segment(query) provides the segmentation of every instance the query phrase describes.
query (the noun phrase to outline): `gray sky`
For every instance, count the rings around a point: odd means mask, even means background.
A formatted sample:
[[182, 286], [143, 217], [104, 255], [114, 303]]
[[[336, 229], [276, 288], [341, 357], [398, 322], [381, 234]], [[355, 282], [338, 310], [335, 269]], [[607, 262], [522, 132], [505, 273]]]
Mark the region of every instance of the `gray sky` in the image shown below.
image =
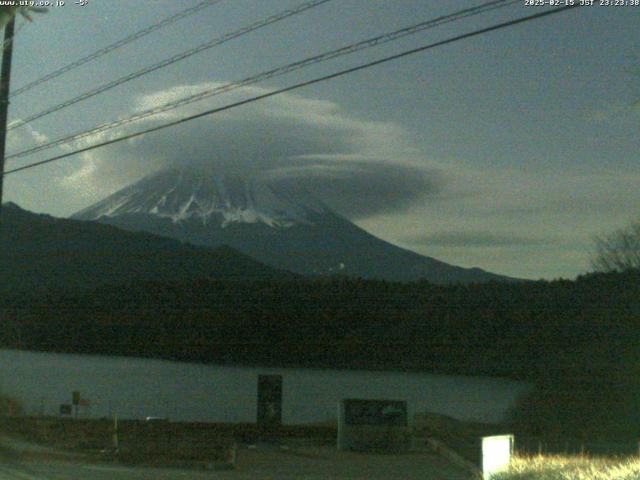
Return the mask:
[[[593, 7], [582, 8], [456, 43], [258, 103], [42, 167], [8, 176], [5, 181], [6, 198], [30, 210], [64, 217], [169, 164], [190, 162], [294, 177], [322, 195], [333, 208], [380, 238], [447, 262], [527, 278], [571, 277], [587, 270], [591, 237], [618, 228], [640, 215], [640, 108], [633, 105], [640, 97], [640, 7]], [[8, 153], [226, 82], [232, 82], [273, 67], [483, 2], [451, 0], [334, 0], [309, 11], [217, 47], [10, 132]], [[197, 3], [193, 0], [91, 0], [83, 7], [67, 2], [19, 28], [15, 44], [12, 84], [13, 90], [101, 47]], [[12, 99], [9, 116], [14, 121], [191, 47], [302, 2], [286, 0], [226, 0]], [[541, 11], [541, 7], [525, 7], [524, 1], [512, 7], [455, 23], [185, 107], [115, 132], [131, 131], [287, 85], [504, 20]], [[7, 163], [10, 168], [66, 151], [61, 148]]]

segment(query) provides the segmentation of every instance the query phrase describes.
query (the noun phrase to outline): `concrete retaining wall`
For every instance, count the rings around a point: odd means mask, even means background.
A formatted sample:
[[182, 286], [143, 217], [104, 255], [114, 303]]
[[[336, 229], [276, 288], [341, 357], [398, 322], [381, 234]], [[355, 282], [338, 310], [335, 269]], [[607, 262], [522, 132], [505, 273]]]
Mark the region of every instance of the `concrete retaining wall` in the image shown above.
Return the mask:
[[20, 402], [28, 414], [59, 415], [59, 404], [70, 404], [72, 391], [79, 391], [90, 405], [79, 409], [80, 417], [110, 417], [115, 413], [121, 418], [165, 417], [174, 421], [227, 422], [252, 423], [257, 419], [257, 383], [259, 374], [278, 374], [283, 376], [283, 406], [282, 419], [284, 424], [337, 422], [337, 403], [344, 398], [365, 398], [372, 399], [401, 398], [407, 401], [410, 420], [416, 412], [431, 411], [464, 420], [484, 422], [499, 422], [521, 394], [530, 388], [529, 384], [501, 379], [438, 375], [421, 373], [214, 366], [132, 358], [53, 354], [6, 350], [0, 350], [0, 392]]

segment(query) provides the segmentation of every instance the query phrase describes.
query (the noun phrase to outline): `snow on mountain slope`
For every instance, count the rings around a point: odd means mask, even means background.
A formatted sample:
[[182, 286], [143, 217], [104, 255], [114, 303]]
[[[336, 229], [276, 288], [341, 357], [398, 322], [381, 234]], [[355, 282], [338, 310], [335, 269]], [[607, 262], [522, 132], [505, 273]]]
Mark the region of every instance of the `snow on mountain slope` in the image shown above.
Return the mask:
[[217, 220], [223, 228], [232, 223], [261, 223], [276, 228], [286, 228], [298, 224], [313, 224], [310, 214], [322, 214], [329, 210], [310, 195], [302, 195], [280, 185], [276, 187], [265, 180], [257, 178], [245, 178], [190, 169], [169, 169], [150, 176], [120, 191], [100, 202], [75, 214], [74, 219], [95, 220], [104, 217], [114, 217], [127, 214], [148, 214], [158, 217], [171, 219], [174, 223], [190, 219], [200, 219], [204, 224]]

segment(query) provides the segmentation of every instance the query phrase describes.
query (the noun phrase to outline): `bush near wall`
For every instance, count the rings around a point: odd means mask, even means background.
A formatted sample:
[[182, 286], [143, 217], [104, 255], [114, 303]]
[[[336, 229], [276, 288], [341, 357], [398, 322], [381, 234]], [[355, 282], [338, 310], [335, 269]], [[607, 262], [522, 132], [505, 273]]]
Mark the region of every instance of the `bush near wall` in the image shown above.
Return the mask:
[[[237, 442], [252, 443], [260, 440], [264, 434], [255, 424], [241, 423], [212, 423], [127, 420], [118, 421], [119, 460], [129, 463], [140, 463], [213, 462], [227, 461], [228, 451]], [[102, 453], [108, 455], [114, 455], [114, 423], [112, 419], [81, 419], [50, 417], [0, 417], [0, 431], [18, 436], [33, 442], [71, 451]], [[336, 439], [336, 427], [329, 425], [303, 425], [299, 426], [281, 426], [278, 430], [268, 433], [272, 437], [291, 439], [309, 439], [324, 444], [334, 444]]]

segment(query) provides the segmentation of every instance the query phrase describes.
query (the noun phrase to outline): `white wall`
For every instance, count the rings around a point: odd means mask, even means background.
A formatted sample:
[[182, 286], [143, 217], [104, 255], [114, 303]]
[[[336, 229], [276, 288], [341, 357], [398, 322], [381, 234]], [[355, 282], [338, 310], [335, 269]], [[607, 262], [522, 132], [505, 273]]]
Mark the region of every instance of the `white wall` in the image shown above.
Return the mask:
[[60, 403], [71, 403], [71, 392], [77, 390], [92, 403], [91, 407], [81, 409], [81, 416], [101, 417], [116, 413], [123, 418], [141, 418], [147, 416], [160, 416], [183, 421], [223, 421], [254, 422], [256, 418], [257, 379], [259, 374], [283, 374], [283, 423], [304, 423], [337, 419], [337, 402], [343, 398], [395, 399], [408, 401], [410, 419], [417, 412], [428, 411], [452, 416], [460, 419], [490, 422], [499, 422], [518, 396], [530, 387], [524, 383], [498, 379], [413, 373], [307, 369], [284, 369], [204, 365], [133, 358], [72, 355], [0, 350], [0, 392], [21, 401], [29, 413], [57, 414]]

